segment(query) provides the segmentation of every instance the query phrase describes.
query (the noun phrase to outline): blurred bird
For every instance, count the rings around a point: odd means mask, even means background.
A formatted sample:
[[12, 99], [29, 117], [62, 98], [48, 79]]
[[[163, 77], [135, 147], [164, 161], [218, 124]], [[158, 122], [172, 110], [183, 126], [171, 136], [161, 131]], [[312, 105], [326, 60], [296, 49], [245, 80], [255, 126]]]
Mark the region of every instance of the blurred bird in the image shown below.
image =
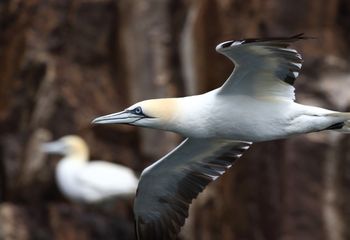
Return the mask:
[[243, 152], [249, 148], [251, 142], [265, 141], [286, 138], [298, 134], [329, 130], [333, 130], [350, 133], [350, 113], [344, 113], [296, 103], [293, 84], [299, 73], [302, 65], [302, 57], [296, 50], [288, 48], [291, 43], [301, 39], [308, 39], [301, 34], [294, 36], [285, 38], [247, 39], [223, 42], [216, 47], [216, 51], [228, 57], [235, 65], [234, 71], [220, 88], [211, 91], [204, 94], [180, 98], [173, 98], [146, 100], [135, 104], [121, 112], [107, 115], [94, 119], [92, 123], [99, 124], [113, 123], [127, 124], [176, 132], [187, 137], [177, 148], [147, 168], [142, 172], [134, 204], [134, 211], [136, 226], [136, 232], [138, 239], [175, 239], [188, 214], [189, 203], [204, 189], [207, 184], [222, 175]]
[[61, 154], [64, 156], [59, 162], [56, 168], [56, 181], [61, 192], [68, 198], [74, 201], [88, 203], [95, 203], [119, 197], [135, 196], [138, 180], [138, 179], [132, 170], [124, 166], [104, 161], [96, 161], [88, 162], [89, 154], [88, 146], [82, 138], [73, 135], [69, 135], [63, 137], [56, 141], [42, 144], [42, 150], [47, 153], [52, 153]]

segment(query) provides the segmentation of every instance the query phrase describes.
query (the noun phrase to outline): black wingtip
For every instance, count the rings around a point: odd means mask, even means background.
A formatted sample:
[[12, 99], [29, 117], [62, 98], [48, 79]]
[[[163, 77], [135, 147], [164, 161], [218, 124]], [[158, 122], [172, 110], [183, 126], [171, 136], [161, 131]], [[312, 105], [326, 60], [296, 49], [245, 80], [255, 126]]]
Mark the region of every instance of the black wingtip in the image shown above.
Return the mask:
[[276, 42], [274, 43], [285, 44], [281, 46], [288, 47], [290, 43], [300, 40], [316, 39], [316, 37], [307, 36], [306, 37], [304, 33], [298, 33], [300, 34], [293, 35], [289, 37], [277, 37], [257, 38], [248, 38], [244, 39], [227, 41], [219, 44], [216, 48], [216, 51], [220, 52], [222, 48], [223, 49], [229, 48], [233, 46], [239, 45], [243, 45], [253, 43], [271, 43]]
[[312, 39], [316, 39], [316, 37], [309, 36], [305, 36], [305, 33], [301, 33], [294, 35], [288, 38], [291, 40], [305, 40]]
[[311, 37], [307, 36], [306, 37], [304, 33], [298, 33], [300, 34], [293, 35], [289, 37], [277, 37], [259, 38], [250, 38], [242, 40], [242, 44], [252, 43], [265, 42], [274, 42], [278, 41], [283, 42], [292, 42], [300, 40], [315, 39], [315, 37]]

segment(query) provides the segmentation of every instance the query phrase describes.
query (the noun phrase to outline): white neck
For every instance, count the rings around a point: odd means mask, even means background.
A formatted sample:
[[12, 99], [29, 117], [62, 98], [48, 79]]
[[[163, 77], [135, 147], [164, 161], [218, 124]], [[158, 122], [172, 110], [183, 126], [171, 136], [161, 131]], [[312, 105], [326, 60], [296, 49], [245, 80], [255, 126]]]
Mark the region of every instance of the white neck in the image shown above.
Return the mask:
[[176, 132], [184, 136], [191, 137], [205, 137], [203, 133], [207, 134], [206, 127], [210, 121], [212, 110], [215, 103], [214, 99], [215, 97], [215, 92], [212, 91], [207, 93], [200, 95], [191, 96], [178, 99], [179, 103], [178, 110], [171, 122], [169, 128], [170, 131]]

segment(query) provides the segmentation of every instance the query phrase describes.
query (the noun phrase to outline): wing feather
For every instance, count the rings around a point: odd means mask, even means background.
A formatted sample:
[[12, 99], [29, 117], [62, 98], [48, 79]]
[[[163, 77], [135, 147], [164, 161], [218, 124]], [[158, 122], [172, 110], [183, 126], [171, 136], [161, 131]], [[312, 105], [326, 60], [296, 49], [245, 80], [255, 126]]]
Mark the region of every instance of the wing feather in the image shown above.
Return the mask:
[[291, 43], [301, 39], [307, 39], [302, 33], [295, 36], [284, 38], [249, 39], [234, 41], [230, 41], [219, 44], [216, 48], [216, 50], [229, 58], [235, 64], [235, 68], [233, 72], [220, 89], [219, 94], [244, 94], [255, 97], [273, 97], [290, 101], [294, 101], [295, 97], [293, 84], [298, 76], [302, 66], [302, 57], [296, 50], [288, 48]]
[[159, 240], [166, 239], [174, 239], [188, 216], [189, 205], [206, 186], [225, 172], [233, 163], [250, 145], [250, 143], [230, 140], [208, 139], [196, 139], [188, 138], [169, 154], [164, 157], [143, 171], [140, 180], [134, 204], [135, 225], [138, 239], [155, 239]]

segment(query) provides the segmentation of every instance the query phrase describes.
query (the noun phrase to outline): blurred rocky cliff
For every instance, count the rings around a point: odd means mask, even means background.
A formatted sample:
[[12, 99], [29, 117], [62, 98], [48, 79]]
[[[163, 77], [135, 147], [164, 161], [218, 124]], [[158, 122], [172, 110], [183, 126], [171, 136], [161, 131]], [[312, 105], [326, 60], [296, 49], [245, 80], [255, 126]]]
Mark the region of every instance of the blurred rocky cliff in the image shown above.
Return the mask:
[[[180, 96], [205, 92], [221, 85], [232, 69], [231, 63], [224, 57], [215, 52], [215, 45], [222, 41], [247, 37], [287, 36], [302, 32], [317, 39], [299, 42], [294, 45], [305, 59], [302, 73], [296, 84], [298, 101], [339, 110], [350, 110], [350, 2], [345, 0], [150, 0], [2, 0], [0, 7], [0, 239], [10, 240], [43, 239], [133, 239], [132, 202], [120, 200], [109, 211], [73, 204], [63, 198], [58, 191], [54, 179], [54, 168], [58, 158], [47, 159], [37, 150], [41, 142], [73, 133], [82, 136], [91, 147], [91, 158], [107, 160], [127, 165], [138, 172], [176, 145], [181, 138], [173, 134], [124, 126], [91, 127], [90, 122], [96, 116], [121, 110], [133, 102], [148, 98]], [[257, 144], [226, 174], [207, 189], [192, 206], [190, 216], [181, 234], [180, 239], [227, 240], [311, 240], [350, 240], [350, 137], [334, 133], [317, 133], [285, 140]]]

